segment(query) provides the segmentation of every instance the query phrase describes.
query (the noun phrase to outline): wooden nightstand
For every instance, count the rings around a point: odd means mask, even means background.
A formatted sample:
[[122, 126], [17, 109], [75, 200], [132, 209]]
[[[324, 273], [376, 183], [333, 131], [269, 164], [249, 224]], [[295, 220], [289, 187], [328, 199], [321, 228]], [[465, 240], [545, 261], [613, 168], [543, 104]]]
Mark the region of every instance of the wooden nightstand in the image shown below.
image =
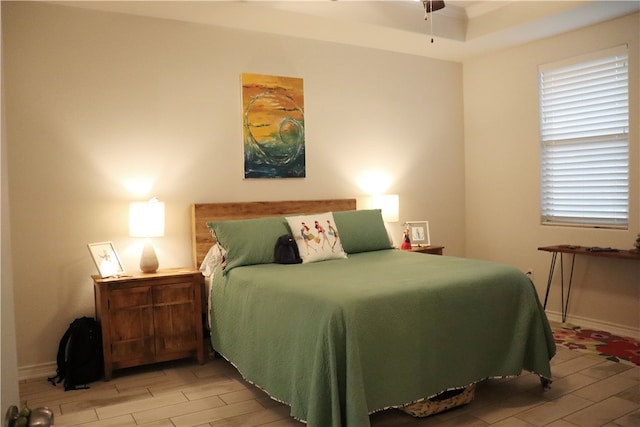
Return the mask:
[[125, 277], [103, 278], [93, 275], [96, 318], [101, 326], [104, 357], [104, 370], [105, 380], [110, 380], [113, 370], [128, 367], [195, 356], [200, 364], [205, 363], [205, 359], [202, 320], [202, 293], [204, 278], [200, 272], [192, 268], [163, 269], [153, 274], [136, 273]]
[[410, 251], [415, 252], [437, 255], [443, 255], [443, 252], [444, 246], [433, 246], [429, 245], [431, 246], [425, 246], [413, 247]]

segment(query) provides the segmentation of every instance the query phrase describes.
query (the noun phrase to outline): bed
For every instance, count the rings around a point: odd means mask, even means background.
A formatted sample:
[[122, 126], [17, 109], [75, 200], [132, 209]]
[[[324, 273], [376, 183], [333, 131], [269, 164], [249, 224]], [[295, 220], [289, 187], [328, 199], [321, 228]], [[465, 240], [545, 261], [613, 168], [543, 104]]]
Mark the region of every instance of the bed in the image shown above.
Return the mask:
[[[192, 228], [194, 260], [197, 266], [205, 265], [214, 249], [226, 251], [224, 261], [217, 257], [210, 286], [211, 343], [215, 351], [231, 362], [245, 378], [291, 408], [291, 416], [312, 426], [368, 426], [370, 413], [393, 407], [401, 407], [448, 390], [463, 388], [489, 378], [516, 376], [525, 370], [539, 375], [544, 388], [551, 383], [550, 360], [555, 353], [554, 338], [532, 282], [521, 271], [506, 265], [478, 260], [413, 253], [392, 248], [379, 210], [355, 211], [355, 199], [328, 200], [202, 204], [193, 205]], [[303, 263], [282, 265], [273, 261], [273, 246], [283, 232], [295, 237]], [[328, 258], [317, 259], [321, 243]]]

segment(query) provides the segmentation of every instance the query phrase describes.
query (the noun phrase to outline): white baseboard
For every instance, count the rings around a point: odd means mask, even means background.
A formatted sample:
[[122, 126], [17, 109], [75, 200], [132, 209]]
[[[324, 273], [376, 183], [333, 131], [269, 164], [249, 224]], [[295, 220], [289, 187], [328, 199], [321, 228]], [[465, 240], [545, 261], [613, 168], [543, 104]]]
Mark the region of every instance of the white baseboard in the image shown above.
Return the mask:
[[[640, 340], [640, 329], [627, 326], [594, 319], [577, 316], [567, 315], [566, 322], [567, 323], [585, 328], [609, 332], [609, 333], [632, 338], [636, 340]], [[547, 310], [546, 313], [549, 320], [553, 322], [562, 323], [562, 316], [560, 312]]]
[[57, 366], [57, 362], [50, 362], [42, 364], [20, 367], [18, 369], [18, 381], [24, 381], [36, 379], [41, 379], [54, 376], [56, 374]]

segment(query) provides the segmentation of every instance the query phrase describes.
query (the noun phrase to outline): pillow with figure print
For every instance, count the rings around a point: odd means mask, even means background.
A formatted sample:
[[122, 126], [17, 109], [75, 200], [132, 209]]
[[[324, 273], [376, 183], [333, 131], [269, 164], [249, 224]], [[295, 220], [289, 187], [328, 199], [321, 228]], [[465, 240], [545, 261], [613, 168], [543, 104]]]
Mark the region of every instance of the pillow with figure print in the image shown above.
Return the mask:
[[317, 214], [286, 217], [286, 219], [299, 250], [300, 257], [304, 263], [309, 263], [332, 259], [348, 258], [342, 247], [339, 235], [333, 216], [331, 212]]

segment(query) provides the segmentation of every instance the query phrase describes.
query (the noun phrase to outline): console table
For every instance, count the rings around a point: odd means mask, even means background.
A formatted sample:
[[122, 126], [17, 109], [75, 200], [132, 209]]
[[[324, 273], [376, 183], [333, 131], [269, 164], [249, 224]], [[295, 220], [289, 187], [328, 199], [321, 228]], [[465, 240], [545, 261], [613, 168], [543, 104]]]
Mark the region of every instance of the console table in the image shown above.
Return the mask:
[[[565, 323], [567, 314], [575, 260], [576, 255], [594, 256], [601, 257], [633, 260], [640, 261], [640, 251], [635, 249], [629, 250], [625, 250], [610, 248], [588, 247], [573, 245], [556, 245], [552, 246], [539, 247], [538, 250], [552, 253], [552, 257], [543, 307], [546, 309], [546, 306], [551, 285], [558, 253], [560, 253], [561, 283], [561, 300], [562, 322]], [[563, 253], [571, 254], [572, 258], [571, 263], [571, 268], [569, 276], [569, 281], [565, 300], [564, 282]]]

